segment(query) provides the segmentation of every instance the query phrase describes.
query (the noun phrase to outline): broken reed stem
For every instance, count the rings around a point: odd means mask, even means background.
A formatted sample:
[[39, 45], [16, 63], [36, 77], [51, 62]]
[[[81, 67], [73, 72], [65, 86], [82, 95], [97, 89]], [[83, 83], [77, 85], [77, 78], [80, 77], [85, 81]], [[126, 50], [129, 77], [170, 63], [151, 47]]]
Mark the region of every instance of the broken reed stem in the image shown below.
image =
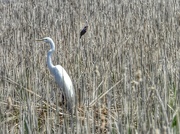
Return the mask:
[[96, 102], [106, 95], [107, 93], [120, 83], [122, 80], [119, 81], [115, 84], [109, 89], [105, 92], [100, 95], [94, 100], [90, 103], [90, 107], [94, 106]]

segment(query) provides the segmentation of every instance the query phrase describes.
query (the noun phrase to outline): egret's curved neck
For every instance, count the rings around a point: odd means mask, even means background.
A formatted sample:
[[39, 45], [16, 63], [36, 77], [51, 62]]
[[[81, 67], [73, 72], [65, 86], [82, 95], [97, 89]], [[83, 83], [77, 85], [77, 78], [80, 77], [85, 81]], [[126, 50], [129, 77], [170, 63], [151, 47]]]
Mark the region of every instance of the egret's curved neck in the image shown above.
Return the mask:
[[47, 58], [47, 64], [50, 71], [51, 73], [54, 66], [52, 63], [51, 54], [52, 56], [52, 54], [55, 50], [55, 45], [53, 41], [51, 42], [50, 43], [50, 48], [52, 48], [48, 51]]

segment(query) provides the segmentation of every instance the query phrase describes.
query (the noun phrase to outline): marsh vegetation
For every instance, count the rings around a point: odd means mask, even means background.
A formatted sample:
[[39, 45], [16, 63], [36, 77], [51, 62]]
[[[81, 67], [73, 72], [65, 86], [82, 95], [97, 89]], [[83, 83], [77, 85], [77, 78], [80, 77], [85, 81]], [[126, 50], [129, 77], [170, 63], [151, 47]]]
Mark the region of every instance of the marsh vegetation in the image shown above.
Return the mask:
[[[0, 2], [0, 110], [0, 133], [75, 133], [79, 134], [92, 133], [122, 133], [126, 134], [137, 133], [172, 133], [176, 134], [180, 133], [180, 72], [180, 51], [179, 47], [180, 43], [180, 3], [176, 0], [163, 1], [159, 0], [146, 1], [138, 0], [103, 0], [98, 2], [94, 0], [88, 1], [81, 0], [77, 1], [43, 0], [6, 0]], [[76, 111], [74, 116], [72, 117], [64, 110], [58, 102], [61, 97], [56, 92], [58, 88], [46, 65], [46, 55], [50, 45], [43, 43], [35, 42], [35, 40], [47, 36], [51, 37], [54, 41], [56, 45], [56, 51], [53, 55], [53, 64], [60, 64], [66, 69], [73, 82], [76, 94]], [[88, 20], [88, 32], [80, 38], [80, 31], [84, 26], [86, 19]]]

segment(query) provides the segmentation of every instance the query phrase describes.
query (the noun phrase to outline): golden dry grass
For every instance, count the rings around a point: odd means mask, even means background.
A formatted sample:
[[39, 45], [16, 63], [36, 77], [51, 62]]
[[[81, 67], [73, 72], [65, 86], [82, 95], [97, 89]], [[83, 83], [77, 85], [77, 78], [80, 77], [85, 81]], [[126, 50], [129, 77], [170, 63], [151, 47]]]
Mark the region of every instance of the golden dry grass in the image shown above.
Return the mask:
[[[0, 5], [0, 81], [0, 133], [78, 133], [130, 133], [173, 133], [175, 134], [180, 132], [180, 104], [179, 100], [180, 96], [179, 84], [180, 58], [179, 48], [180, 40], [179, 36], [180, 14], [180, 6], [178, 1], [148, 1], [126, 0], [122, 1], [118, 0], [110, 1], [81, 1], [35, 0], [28, 1], [18, 0], [1, 0]], [[56, 51], [53, 55], [53, 63], [62, 65], [67, 71], [73, 81], [76, 93], [77, 105], [76, 110], [76, 114], [72, 117], [56, 103], [60, 98], [56, 92], [58, 88], [48, 70], [46, 63], [46, 56], [49, 46], [44, 43], [35, 42], [35, 39], [41, 38], [49, 35], [54, 41], [56, 45]], [[87, 32], [80, 41], [79, 34], [85, 23], [85, 19], [88, 19], [89, 28]]]

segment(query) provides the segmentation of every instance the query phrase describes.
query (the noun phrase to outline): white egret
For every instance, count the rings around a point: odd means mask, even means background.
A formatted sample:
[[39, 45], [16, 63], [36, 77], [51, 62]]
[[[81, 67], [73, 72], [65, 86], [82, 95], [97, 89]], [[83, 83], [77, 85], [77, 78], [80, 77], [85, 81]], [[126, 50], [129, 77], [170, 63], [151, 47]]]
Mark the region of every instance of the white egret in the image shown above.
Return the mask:
[[68, 111], [71, 113], [73, 113], [73, 111], [75, 104], [75, 93], [72, 82], [69, 76], [64, 68], [60, 65], [55, 65], [55, 67], [52, 63], [51, 56], [52, 54], [55, 50], [55, 45], [53, 41], [50, 37], [46, 37], [42, 39], [38, 39], [37, 41], [43, 41], [50, 44], [50, 50], [48, 51], [47, 58], [47, 65], [49, 69], [51, 74], [53, 75], [56, 82], [60, 88], [61, 89], [62, 89], [63, 94], [65, 97], [66, 98]]

